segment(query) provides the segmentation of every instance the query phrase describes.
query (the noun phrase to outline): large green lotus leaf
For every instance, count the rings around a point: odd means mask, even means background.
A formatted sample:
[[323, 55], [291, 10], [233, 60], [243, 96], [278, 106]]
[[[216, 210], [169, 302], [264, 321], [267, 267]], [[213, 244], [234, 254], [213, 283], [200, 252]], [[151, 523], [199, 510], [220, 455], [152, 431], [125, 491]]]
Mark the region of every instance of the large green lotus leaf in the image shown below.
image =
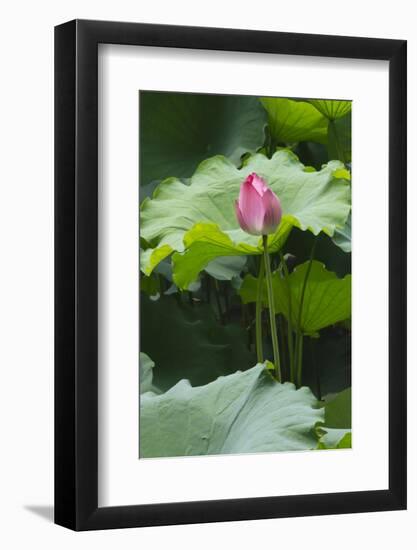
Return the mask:
[[[335, 273], [326, 270], [325, 266], [320, 262], [313, 260], [305, 291], [300, 327], [304, 334], [314, 334], [321, 329], [351, 317], [351, 275], [346, 275], [343, 279], [339, 279]], [[294, 327], [298, 325], [299, 308], [306, 272], [309, 267], [309, 262], [305, 262], [295, 268], [289, 276], [288, 281], [277, 271], [273, 273], [273, 284], [275, 308], [276, 313], [282, 313], [288, 320], [289, 316]], [[251, 275], [247, 275], [244, 280], [240, 289], [240, 294], [244, 303], [255, 302], [257, 291], [257, 279]], [[267, 292], [266, 283], [264, 280], [263, 301], [267, 306]]]
[[351, 145], [352, 141], [351, 134], [351, 112], [339, 119], [329, 122], [328, 137], [328, 154], [330, 158], [339, 160], [345, 163], [351, 162]]
[[205, 271], [210, 275], [216, 279], [222, 281], [231, 280], [234, 278], [239, 276], [241, 272], [244, 268], [246, 264], [246, 258], [242, 256], [230, 257], [218, 257], [212, 261], [206, 266]]
[[279, 197], [283, 208], [283, 217], [277, 232], [269, 237], [270, 251], [277, 251], [285, 241], [293, 225], [316, 234], [322, 231], [332, 236], [337, 227], [343, 227], [350, 210], [350, 186], [343, 178], [337, 177], [343, 167], [339, 161], [331, 161], [319, 171], [307, 172], [294, 154], [287, 150], [279, 150], [269, 159], [261, 153], [250, 157], [242, 168], [238, 169], [225, 157], [213, 157], [201, 163], [191, 180], [191, 185], [185, 185], [176, 179], [165, 180], [156, 189], [152, 199], [146, 199], [141, 206], [141, 236], [151, 246], [141, 254], [141, 269], [148, 276], [157, 264], [174, 251], [186, 253], [174, 256], [174, 281], [182, 288], [186, 288], [209, 262], [219, 256], [236, 256], [262, 253], [262, 239], [248, 234], [241, 230], [236, 219], [234, 203], [239, 194], [241, 183], [251, 172], [255, 172], [264, 178]]
[[330, 428], [341, 429], [346, 429], [351, 428], [351, 388], [347, 388], [334, 397], [327, 400], [325, 407], [325, 425]]
[[317, 432], [320, 437], [318, 447], [322, 449], [339, 448], [351, 448], [352, 444], [351, 439], [351, 388], [347, 388], [335, 396], [327, 397], [324, 408], [325, 412], [324, 425], [320, 424], [317, 427]]
[[140, 186], [149, 185], [152, 181], [172, 176], [182, 178], [191, 176], [200, 162], [209, 156], [220, 154], [227, 156], [234, 162], [238, 163], [243, 153], [256, 151], [264, 143], [264, 129], [266, 125], [266, 115], [256, 97], [157, 92], [146, 91], [140, 93]]
[[140, 393], [151, 391], [152, 387], [152, 370], [154, 367], [154, 363], [147, 354], [140, 352]]
[[347, 253], [351, 253], [351, 213], [344, 227], [336, 229], [333, 238], [333, 242], [345, 252]]
[[165, 391], [183, 378], [189, 379], [193, 385], [207, 384], [220, 376], [252, 367], [256, 359], [254, 353], [248, 350], [248, 339], [247, 334], [240, 324], [231, 323], [223, 325], [218, 323], [214, 312], [210, 305], [201, 303], [189, 304], [178, 295], [163, 295], [154, 302], [141, 292], [140, 311], [140, 340], [141, 350], [150, 356], [157, 366], [153, 370], [153, 381], [155, 385]]
[[140, 352], [140, 393], [150, 392], [159, 393], [161, 392], [153, 384], [153, 370], [155, 366], [154, 362], [150, 358], [146, 353]]
[[290, 383], [281, 384], [275, 381], [263, 365], [259, 364], [249, 370], [222, 377], [207, 385], [193, 388], [187, 380], [182, 380], [163, 395], [157, 396], [147, 394], [141, 395], [140, 422], [140, 456], [145, 458], [240, 453], [291, 451], [314, 449], [318, 446], [314, 426], [323, 420], [323, 409], [317, 408], [317, 400], [306, 386], [298, 390]]
[[309, 103], [305, 101], [300, 101], [284, 98], [271, 98], [263, 97], [261, 102], [268, 114], [268, 122], [269, 128], [272, 138], [275, 143], [290, 143], [304, 141], [310, 141], [322, 143], [327, 143], [327, 136], [328, 120]]
[[319, 431], [320, 436], [317, 448], [320, 449], [347, 449], [352, 447], [352, 435], [351, 430], [343, 429], [335, 429], [323, 427]]
[[[195, 280], [202, 269], [216, 258], [224, 255], [235, 256], [258, 255], [262, 253], [261, 241], [245, 233], [239, 229], [235, 232], [242, 235], [242, 242], [237, 242], [229, 236], [233, 231], [222, 232], [218, 225], [207, 223], [198, 223], [184, 235], [184, 241], [186, 248], [183, 253], [174, 253], [173, 258], [174, 281], [181, 289], [189, 288], [190, 284]], [[268, 246], [271, 251], [278, 250], [282, 247], [291, 230], [292, 226], [287, 217], [281, 223], [277, 232], [268, 238]], [[252, 246], [243, 241], [255, 241]]]
[[344, 116], [351, 111], [352, 105], [352, 101], [340, 100], [314, 100], [310, 99], [312, 100], [308, 100], [320, 113], [330, 120], [335, 120], [340, 118]]

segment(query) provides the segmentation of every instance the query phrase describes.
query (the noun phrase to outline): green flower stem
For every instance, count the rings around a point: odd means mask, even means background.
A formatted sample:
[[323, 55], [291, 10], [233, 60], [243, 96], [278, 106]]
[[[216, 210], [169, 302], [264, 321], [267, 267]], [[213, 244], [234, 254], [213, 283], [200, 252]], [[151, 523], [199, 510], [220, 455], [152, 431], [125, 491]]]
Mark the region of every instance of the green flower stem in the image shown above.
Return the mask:
[[256, 341], [257, 359], [258, 363], [264, 363], [263, 354], [262, 329], [262, 317], [263, 295], [264, 269], [264, 262], [261, 257], [258, 278], [257, 294], [256, 305]]
[[300, 331], [298, 334], [297, 355], [297, 386], [301, 388], [302, 382], [302, 367], [303, 345], [303, 335]]
[[292, 306], [291, 293], [288, 268], [283, 254], [281, 250], [280, 254], [281, 262], [283, 269], [284, 277], [286, 281], [288, 294], [288, 349], [289, 355], [290, 377], [290, 382], [295, 383], [294, 353], [293, 331], [292, 322]]
[[295, 362], [297, 377], [297, 384], [300, 388], [302, 381], [302, 360], [303, 340], [303, 336], [301, 324], [302, 314], [305, 295], [306, 288], [308, 280], [311, 270], [314, 257], [315, 250], [317, 242], [317, 237], [314, 241], [311, 251], [309, 263], [304, 279], [302, 289], [299, 308], [298, 317], [298, 323], [296, 339], [296, 353]]
[[284, 325], [284, 319], [283, 315], [276, 315], [277, 324], [278, 332], [278, 343], [280, 352], [281, 368], [281, 382], [283, 382], [287, 379], [289, 374], [288, 371], [289, 362], [287, 349], [285, 344], [286, 340], [286, 329]]
[[281, 383], [281, 370], [279, 353], [278, 340], [275, 315], [274, 299], [272, 281], [272, 276], [267, 241], [267, 234], [262, 236], [263, 241], [265, 269], [267, 285], [269, 309], [271, 333], [274, 361], [276, 379]]

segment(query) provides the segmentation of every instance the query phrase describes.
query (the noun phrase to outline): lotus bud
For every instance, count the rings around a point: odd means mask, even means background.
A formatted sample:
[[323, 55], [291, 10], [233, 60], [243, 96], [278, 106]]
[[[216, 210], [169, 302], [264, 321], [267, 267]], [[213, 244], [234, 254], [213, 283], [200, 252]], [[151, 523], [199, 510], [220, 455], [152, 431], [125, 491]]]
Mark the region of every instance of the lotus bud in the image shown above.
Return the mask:
[[273, 191], [269, 188], [265, 181], [255, 173], [251, 173], [244, 181], [241, 186], [238, 200], [235, 203], [235, 208], [236, 214], [240, 227], [246, 232], [252, 235], [267, 235], [275, 232], [281, 220], [282, 212], [280, 201]]

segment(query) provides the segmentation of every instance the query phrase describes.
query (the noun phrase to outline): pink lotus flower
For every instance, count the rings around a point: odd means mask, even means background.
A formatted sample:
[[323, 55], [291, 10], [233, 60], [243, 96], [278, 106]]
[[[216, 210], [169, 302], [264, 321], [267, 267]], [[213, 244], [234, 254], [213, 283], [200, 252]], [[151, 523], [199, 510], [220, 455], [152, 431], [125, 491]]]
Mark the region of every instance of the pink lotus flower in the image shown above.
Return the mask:
[[275, 232], [281, 220], [282, 212], [280, 201], [273, 191], [269, 188], [265, 181], [255, 173], [251, 173], [244, 181], [241, 186], [238, 200], [235, 203], [235, 208], [236, 214], [240, 227], [246, 232], [253, 235], [267, 235]]

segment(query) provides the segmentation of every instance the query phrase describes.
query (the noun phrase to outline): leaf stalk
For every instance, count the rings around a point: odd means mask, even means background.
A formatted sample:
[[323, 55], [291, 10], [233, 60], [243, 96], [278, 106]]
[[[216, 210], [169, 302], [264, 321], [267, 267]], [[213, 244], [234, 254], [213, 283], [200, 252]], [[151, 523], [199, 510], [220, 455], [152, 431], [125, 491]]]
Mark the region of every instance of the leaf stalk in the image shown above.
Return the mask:
[[290, 373], [290, 382], [295, 383], [294, 353], [293, 331], [292, 322], [292, 309], [291, 288], [290, 284], [288, 268], [282, 251], [280, 251], [281, 262], [284, 274], [284, 278], [286, 282], [287, 286], [288, 298], [288, 318], [287, 322], [288, 326], [287, 336], [288, 342], [289, 361]]
[[262, 235], [265, 268], [268, 296], [269, 311], [272, 343], [273, 350], [275, 373], [276, 379], [281, 383], [281, 370], [276, 323], [275, 314], [274, 296], [273, 292], [272, 277], [269, 254], [268, 251], [267, 235]]
[[311, 271], [313, 261], [317, 242], [317, 238], [315, 238], [310, 254], [310, 258], [306, 273], [304, 278], [301, 295], [298, 314], [298, 322], [296, 338], [295, 351], [295, 360], [297, 379], [297, 384], [299, 388], [302, 383], [302, 366], [303, 344], [303, 334], [301, 324], [303, 307], [304, 303], [305, 293], [309, 276]]
[[258, 275], [257, 295], [256, 302], [256, 341], [257, 359], [258, 363], [264, 363], [263, 354], [262, 327], [263, 286], [264, 280], [264, 271], [265, 271], [263, 259], [261, 257]]

